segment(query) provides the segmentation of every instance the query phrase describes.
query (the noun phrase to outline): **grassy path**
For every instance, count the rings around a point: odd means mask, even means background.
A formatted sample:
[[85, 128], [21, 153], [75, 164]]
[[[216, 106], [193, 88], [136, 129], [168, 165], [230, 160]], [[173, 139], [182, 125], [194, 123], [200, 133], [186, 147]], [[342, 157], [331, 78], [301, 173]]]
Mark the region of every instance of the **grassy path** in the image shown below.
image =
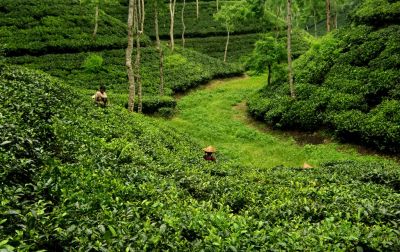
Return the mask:
[[334, 160], [362, 159], [371, 160], [380, 158], [375, 156], [361, 156], [353, 149], [347, 146], [331, 143], [299, 146], [291, 137], [285, 137], [261, 130], [247, 118], [244, 102], [250, 94], [264, 85], [266, 77], [253, 77], [249, 78], [238, 78], [212, 81], [209, 85], [194, 91], [183, 97], [178, 101], [179, 114], [169, 122], [174, 127], [183, 132], [189, 134], [203, 146], [212, 145], [218, 149], [218, 158], [229, 159], [246, 166], [270, 168], [278, 165], [291, 166], [300, 166], [305, 162], [317, 166], [322, 162]]

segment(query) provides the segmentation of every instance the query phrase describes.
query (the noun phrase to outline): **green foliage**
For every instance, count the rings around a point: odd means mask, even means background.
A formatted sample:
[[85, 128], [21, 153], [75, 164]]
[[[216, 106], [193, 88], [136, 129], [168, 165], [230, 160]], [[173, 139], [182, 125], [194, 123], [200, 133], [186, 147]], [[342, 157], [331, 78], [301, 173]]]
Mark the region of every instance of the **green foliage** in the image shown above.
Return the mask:
[[[68, 54], [54, 54], [37, 57], [30, 56], [12, 57], [6, 57], [7, 61], [14, 64], [22, 64], [29, 67], [42, 70], [52, 75], [60, 78], [70, 85], [81, 89], [85, 89], [89, 98], [100, 85], [106, 86], [110, 102], [123, 106], [127, 100], [126, 92], [127, 82], [126, 68], [123, 59], [125, 54], [125, 50], [110, 50], [94, 54], [90, 53]], [[171, 95], [176, 92], [181, 92], [205, 83], [214, 78], [235, 76], [241, 73], [242, 69], [236, 65], [226, 64], [221, 61], [196, 52], [178, 47], [173, 54], [166, 48], [164, 49], [165, 57], [165, 67], [164, 65], [166, 95]], [[144, 113], [156, 113], [157, 109], [163, 107], [173, 108], [176, 103], [169, 101], [158, 102], [159, 85], [159, 71], [158, 67], [159, 63], [158, 53], [155, 48], [147, 47], [142, 49], [142, 62], [141, 66], [144, 96], [150, 99], [145, 98], [143, 107]], [[158, 104], [159, 108], [154, 108], [154, 104]], [[85, 62], [82, 69], [82, 62]], [[101, 59], [104, 59], [101, 65]]]
[[[185, 33], [186, 37], [197, 38], [201, 37], [206, 38], [210, 36], [222, 36], [226, 35], [226, 28], [221, 24], [213, 19], [213, 14], [217, 12], [216, 2], [215, 0], [209, 1], [199, 0], [199, 17], [197, 20], [196, 5], [195, 1], [186, 1], [184, 20], [186, 28]], [[169, 36], [169, 30], [170, 16], [168, 8], [168, 2], [165, 2], [164, 5], [158, 5], [159, 11], [159, 28], [161, 38], [167, 39]], [[265, 24], [259, 23], [251, 16], [247, 22], [238, 24], [236, 31], [237, 34], [254, 34], [263, 29]], [[153, 4], [146, 4], [145, 30], [146, 34], [153, 38], [155, 37], [154, 16]], [[175, 10], [174, 33], [177, 37], [181, 35], [183, 27], [180, 13], [183, 6], [182, 2], [177, 1]], [[128, 1], [125, 1], [122, 6], [111, 8], [106, 12], [112, 16], [116, 17], [123, 22], [126, 22], [127, 9]], [[222, 1], [219, 3], [233, 4], [238, 1]]]
[[82, 65], [82, 66], [86, 72], [87, 71], [93, 73], [97, 73], [102, 70], [103, 65], [103, 61], [104, 61], [101, 55], [95, 54], [90, 54], [85, 60]]
[[242, 23], [251, 15], [250, 8], [245, 1], [240, 1], [238, 2], [226, 4], [221, 6], [220, 10], [216, 13], [214, 15], [214, 19], [219, 22], [220, 22], [222, 26], [224, 26], [227, 32], [231, 32], [235, 31], [240, 23]]
[[[212, 57], [222, 60], [224, 57], [224, 52], [226, 40], [226, 37], [219, 36], [215, 37], [193, 38], [185, 38], [185, 48], [189, 48], [195, 50]], [[242, 64], [244, 63], [243, 57], [250, 55], [254, 48], [254, 45], [258, 38], [260, 37], [259, 34], [245, 34], [243, 35], [236, 35], [230, 36], [229, 48], [229, 52], [227, 56], [227, 61], [230, 62]], [[176, 40], [177, 44], [181, 43], [181, 40]]]
[[358, 24], [366, 24], [379, 27], [388, 24], [394, 23], [398, 21], [398, 17], [400, 13], [400, 2], [396, 1], [388, 0], [366, 0], [361, 4], [360, 8], [353, 13], [351, 17], [354, 22]]
[[[1, 2], [4, 7], [0, 12], [0, 44], [4, 44], [5, 55], [11, 56], [28, 54], [43, 55], [41, 54], [60, 52], [77, 52], [93, 50], [121, 48], [126, 46], [126, 28], [125, 21], [123, 22], [104, 13], [99, 22], [100, 29], [95, 41], [92, 38], [93, 9], [80, 5], [78, 1], [68, 0], [35, 1], [30, 4], [20, 0], [6, 0]], [[142, 43], [149, 43], [148, 39]]]
[[268, 106], [259, 106], [267, 102], [259, 101], [249, 102], [251, 114], [260, 119], [264, 113], [263, 120], [275, 127], [287, 129], [317, 130], [323, 128], [332, 130], [339, 139], [367, 145], [386, 152], [399, 153], [398, 123], [392, 120], [397, 117], [399, 109], [399, 90], [397, 84], [400, 80], [399, 69], [399, 30], [398, 24], [379, 29], [375, 29], [369, 26], [361, 25], [331, 33], [313, 45], [311, 49], [294, 62], [295, 81], [298, 91], [297, 99], [289, 103], [283, 101], [288, 92], [280, 85], [286, 85], [285, 77], [275, 80], [272, 86], [264, 89], [261, 94], [252, 98], [253, 100], [263, 99], [267, 100]]
[[274, 38], [270, 36], [265, 36], [259, 40], [255, 43], [255, 47], [252, 54], [247, 63], [247, 67], [248, 67], [252, 70], [256, 71], [258, 73], [262, 73], [266, 71], [268, 66], [270, 69], [274, 64], [279, 63], [285, 59], [285, 48], [284, 44], [280, 43]]
[[[398, 236], [398, 196], [400, 173], [397, 165], [371, 162], [330, 162], [311, 170], [279, 166], [272, 169], [261, 169], [257, 167], [245, 167], [224, 161], [221, 154], [218, 164], [210, 164], [202, 160], [201, 148], [179, 129], [167, 126], [164, 121], [129, 113], [118, 106], [111, 106], [105, 109], [96, 108], [83, 94], [72, 92], [67, 96], [62, 83], [40, 73], [19, 68], [2, 67], [1, 74], [2, 92], [1, 115], [1, 167], [12, 167], [14, 163], [11, 153], [19, 148], [9, 149], [6, 136], [31, 133], [34, 137], [43, 126], [53, 136], [44, 138], [32, 145], [33, 150], [47, 146], [42, 153], [46, 162], [38, 162], [34, 174], [28, 182], [4, 180], [0, 185], [0, 229], [0, 247], [19, 251], [44, 250], [103, 250], [118, 251], [127, 249], [134, 250], [229, 250], [262, 249], [299, 250], [312, 247], [320, 252], [328, 249], [349, 250], [354, 249], [397, 250], [400, 246]], [[388, 104], [385, 108], [387, 114], [395, 104]], [[29, 114], [27, 122], [21, 114]], [[52, 113], [47, 116], [50, 107]]]
[[1, 124], [0, 147], [3, 166], [1, 183], [18, 183], [22, 182], [29, 183], [38, 167], [47, 161], [49, 153], [53, 153], [55, 147], [52, 141], [54, 135], [51, 129], [52, 117], [60, 112], [61, 108], [67, 100], [69, 93], [65, 87], [61, 87], [57, 85], [56, 80], [46, 75], [42, 75], [32, 70], [2, 65], [0, 67], [0, 100], [2, 105], [0, 106]]

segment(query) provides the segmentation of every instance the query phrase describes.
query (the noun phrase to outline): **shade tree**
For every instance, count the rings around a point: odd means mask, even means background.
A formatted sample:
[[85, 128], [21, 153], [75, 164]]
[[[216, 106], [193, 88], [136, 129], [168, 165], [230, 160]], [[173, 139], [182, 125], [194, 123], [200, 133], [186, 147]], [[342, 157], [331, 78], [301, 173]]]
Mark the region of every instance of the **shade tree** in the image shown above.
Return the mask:
[[227, 54], [229, 43], [230, 34], [235, 31], [236, 27], [241, 23], [245, 21], [251, 15], [250, 6], [246, 1], [240, 1], [236, 2], [222, 5], [219, 11], [214, 14], [214, 19], [219, 22], [225, 27], [227, 34], [227, 38], [225, 46], [224, 57], [224, 62], [228, 61], [227, 60]]
[[120, 2], [117, 0], [80, 0], [80, 4], [84, 4], [95, 8], [94, 26], [93, 35], [92, 33], [93, 38], [96, 38], [97, 33], [98, 29], [99, 16], [100, 10], [100, 6], [102, 6], [106, 4], [117, 4]]

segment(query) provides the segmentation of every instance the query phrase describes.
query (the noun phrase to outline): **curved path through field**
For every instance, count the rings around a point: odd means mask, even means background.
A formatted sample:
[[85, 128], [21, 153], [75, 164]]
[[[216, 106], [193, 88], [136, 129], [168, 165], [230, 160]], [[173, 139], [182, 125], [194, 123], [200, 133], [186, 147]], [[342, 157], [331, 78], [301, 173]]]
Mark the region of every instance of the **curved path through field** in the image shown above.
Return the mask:
[[178, 104], [179, 114], [169, 122], [174, 127], [183, 132], [189, 134], [203, 146], [212, 145], [216, 147], [218, 151], [217, 155], [219, 159], [229, 159], [242, 165], [261, 167], [273, 167], [278, 165], [291, 166], [301, 166], [305, 162], [309, 163], [314, 166], [318, 166], [321, 162], [342, 159], [376, 159], [376, 156], [362, 156], [357, 154], [356, 150], [348, 146], [331, 143], [327, 143], [315, 145], [309, 144], [301, 146], [290, 136], [286, 136], [262, 129], [259, 124], [251, 120], [247, 115], [245, 102], [251, 93], [263, 86], [265, 82], [265, 77], [246, 77], [223, 80], [215, 80], [206, 85], [179, 98]]

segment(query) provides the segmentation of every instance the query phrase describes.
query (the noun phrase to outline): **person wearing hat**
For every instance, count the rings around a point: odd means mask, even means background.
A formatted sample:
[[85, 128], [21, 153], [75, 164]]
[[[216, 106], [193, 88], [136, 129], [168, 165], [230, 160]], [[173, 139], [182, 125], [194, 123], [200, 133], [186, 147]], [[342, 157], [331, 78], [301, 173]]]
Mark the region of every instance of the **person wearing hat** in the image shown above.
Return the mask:
[[210, 161], [214, 161], [215, 163], [216, 159], [215, 156], [212, 154], [216, 152], [216, 150], [213, 146], [209, 146], [203, 149], [205, 153], [203, 157], [205, 160]]

